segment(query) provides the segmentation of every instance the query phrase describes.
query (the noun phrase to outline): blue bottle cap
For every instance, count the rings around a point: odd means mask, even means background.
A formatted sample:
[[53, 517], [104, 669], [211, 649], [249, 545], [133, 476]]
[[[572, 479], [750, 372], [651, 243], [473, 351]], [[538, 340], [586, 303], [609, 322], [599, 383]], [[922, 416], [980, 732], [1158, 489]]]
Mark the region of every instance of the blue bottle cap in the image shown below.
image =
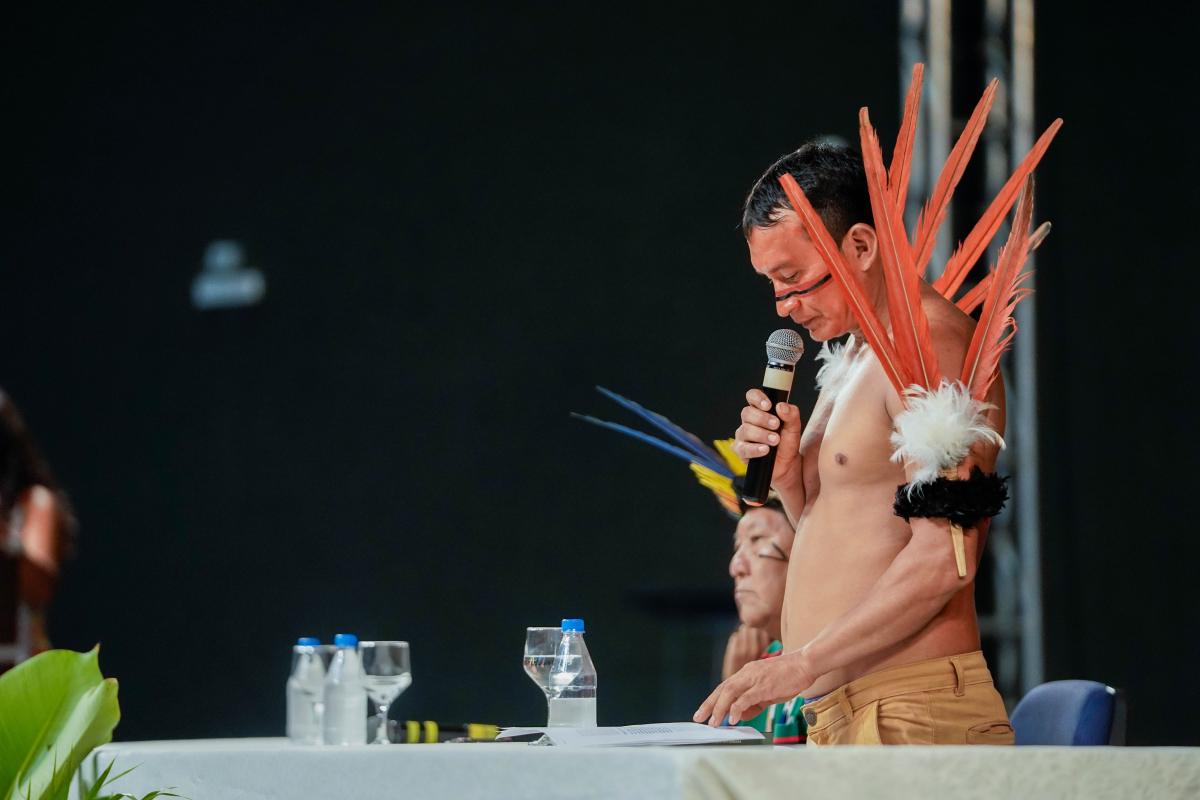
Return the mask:
[[585, 627], [584, 620], [580, 618], [568, 618], [562, 620], [561, 627], [562, 632], [574, 632], [585, 633]]
[[354, 634], [340, 633], [335, 635], [334, 640], [334, 645], [339, 648], [346, 647], [356, 647], [358, 643], [358, 637]]
[[316, 646], [320, 645], [320, 640], [316, 637], [300, 637], [296, 644], [300, 646]]

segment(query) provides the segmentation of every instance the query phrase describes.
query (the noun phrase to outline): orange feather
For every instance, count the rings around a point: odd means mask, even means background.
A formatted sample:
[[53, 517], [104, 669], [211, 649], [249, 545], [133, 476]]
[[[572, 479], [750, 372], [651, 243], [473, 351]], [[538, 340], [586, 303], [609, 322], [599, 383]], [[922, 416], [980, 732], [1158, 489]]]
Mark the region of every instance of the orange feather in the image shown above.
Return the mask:
[[985, 276], [961, 298], [956, 302], [956, 306], [965, 314], [970, 315], [976, 310], [986, 297], [987, 292], [992, 280], [992, 273]]
[[923, 273], [933, 252], [937, 232], [945, 218], [952, 195], [964, 172], [986, 123], [999, 84], [998, 80], [993, 79], [984, 92], [944, 165], [932, 192], [918, 219], [916, 236], [914, 240], [916, 255], [915, 267], [919, 275]]
[[887, 190], [887, 181], [879, 140], [870, 122], [868, 109], [862, 108], [859, 113], [861, 148], [887, 291], [888, 310], [892, 334], [902, 371], [906, 374], [908, 383], [931, 389], [938, 387], [941, 377], [927, 319], [921, 304], [920, 280], [914, 267], [912, 253], [900, 214]]
[[1048, 127], [1006, 183], [987, 210], [949, 260], [943, 273], [933, 284], [935, 289], [944, 296], [949, 297], [957, 293], [970, 270], [984, 252], [1012, 206], [1023, 183], [1036, 167], [1054, 137], [1062, 125], [1062, 119], [1058, 118]]
[[[972, 314], [983, 301], [993, 278], [994, 272], [989, 272], [956, 303], [957, 307], [967, 315]], [[1027, 247], [1028, 253], [1032, 254], [1040, 245], [1051, 230], [1051, 222], [1045, 221], [1030, 235]]]
[[887, 376], [901, 397], [907, 384], [899, 368], [895, 350], [863, 287], [819, 215], [809, 202], [805, 194], [792, 175], [785, 173], [778, 180], [822, 259], [846, 298], [868, 344], [880, 362]]
[[897, 137], [888, 174], [888, 185], [891, 191], [896, 209], [902, 216], [905, 208], [911, 173], [911, 166], [915, 137], [916, 126], [922, 88], [924, 64], [918, 63], [913, 66], [910, 85], [907, 93], [902, 121]]
[[1029, 254], [1029, 236], [1033, 205], [1033, 177], [1029, 176], [1022, 191], [1008, 240], [999, 255], [987, 292], [981, 316], [968, 348], [960, 378], [974, 399], [983, 400], [998, 374], [1001, 356], [1011, 343], [1016, 331], [1016, 324], [1011, 315], [1018, 303], [1032, 292], [1022, 285], [1030, 273], [1019, 273]]

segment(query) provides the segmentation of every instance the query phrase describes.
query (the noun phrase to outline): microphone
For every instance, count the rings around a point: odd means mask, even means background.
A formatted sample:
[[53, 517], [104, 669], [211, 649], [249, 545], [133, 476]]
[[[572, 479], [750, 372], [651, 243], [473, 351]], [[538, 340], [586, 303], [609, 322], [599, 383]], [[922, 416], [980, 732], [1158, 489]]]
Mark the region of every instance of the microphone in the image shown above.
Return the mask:
[[[793, 380], [795, 364], [803, 354], [804, 346], [800, 334], [790, 329], [779, 329], [772, 333], [766, 341], [767, 364], [761, 388], [771, 402], [770, 413], [775, 413], [776, 404], [788, 401]], [[749, 460], [741, 494], [743, 502], [749, 506], [762, 506], [768, 499], [772, 474], [776, 456], [776, 446], [770, 446], [767, 454]]]

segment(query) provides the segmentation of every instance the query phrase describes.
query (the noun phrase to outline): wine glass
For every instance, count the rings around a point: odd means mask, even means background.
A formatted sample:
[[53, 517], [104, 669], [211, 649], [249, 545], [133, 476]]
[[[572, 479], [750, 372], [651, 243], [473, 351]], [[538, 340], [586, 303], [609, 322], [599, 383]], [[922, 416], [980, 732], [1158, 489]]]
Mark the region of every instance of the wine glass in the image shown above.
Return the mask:
[[359, 648], [367, 694], [377, 705], [378, 726], [373, 744], [390, 744], [388, 733], [388, 708], [398, 696], [411, 685], [410, 649], [407, 641], [361, 641]]
[[551, 627], [531, 627], [527, 628], [523, 662], [525, 672], [544, 693], [547, 700], [547, 718], [549, 722], [550, 682], [550, 673], [553, 667], [559, 644], [562, 638], [561, 625]]

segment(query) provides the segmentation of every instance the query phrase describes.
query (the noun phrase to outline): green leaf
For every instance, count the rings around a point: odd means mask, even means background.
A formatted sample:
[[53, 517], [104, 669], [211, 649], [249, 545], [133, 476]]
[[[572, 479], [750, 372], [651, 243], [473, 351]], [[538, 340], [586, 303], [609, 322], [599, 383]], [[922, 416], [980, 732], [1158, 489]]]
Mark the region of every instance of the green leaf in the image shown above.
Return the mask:
[[138, 765], [134, 765], [114, 776], [109, 777], [115, 762], [113, 758], [104, 769], [89, 785], [84, 775], [85, 770], [80, 770], [77, 774], [80, 800], [122, 800], [130, 795], [119, 794], [100, 795], [100, 793], [107, 785], [115, 782], [134, 771]]
[[83, 800], [99, 800], [99, 793], [105, 784], [110, 782], [109, 776], [116, 759], [112, 759], [101, 773], [93, 782], [90, 787], [84, 786], [82, 772], [79, 777], [81, 788], [80, 795]]
[[120, 718], [116, 679], [103, 679], [98, 666], [98, 647], [86, 653], [52, 649], [25, 661], [0, 677], [0, 707], [5, 711], [0, 717], [0, 800], [61, 800], [67, 796], [70, 781], [82, 761], [94, 747], [111, 741], [112, 731]]

